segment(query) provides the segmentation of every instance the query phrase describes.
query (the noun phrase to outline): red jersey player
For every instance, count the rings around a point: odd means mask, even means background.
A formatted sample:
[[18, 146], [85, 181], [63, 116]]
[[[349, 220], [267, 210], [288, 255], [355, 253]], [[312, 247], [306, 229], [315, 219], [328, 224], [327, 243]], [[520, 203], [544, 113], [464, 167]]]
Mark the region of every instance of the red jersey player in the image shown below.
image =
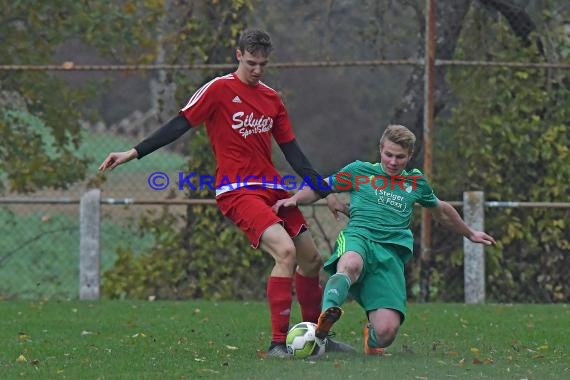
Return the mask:
[[[338, 211], [346, 213], [346, 206], [327, 190], [328, 186], [313, 168], [297, 144], [286, 109], [278, 93], [260, 81], [272, 49], [270, 36], [262, 30], [248, 30], [241, 34], [236, 52], [238, 67], [235, 72], [212, 80], [198, 89], [178, 115], [130, 150], [110, 153], [98, 170], [112, 169], [135, 158], [139, 159], [178, 138], [191, 128], [204, 124], [216, 159], [216, 201], [222, 213], [233, 221], [246, 235], [254, 248], [259, 247], [273, 257], [275, 264], [267, 283], [267, 295], [271, 316], [272, 338], [267, 357], [289, 358], [285, 345], [285, 338], [288, 330], [292, 300], [292, 284], [295, 283], [303, 320], [317, 322], [322, 300], [322, 291], [319, 281], [319, 272], [323, 262], [308, 229], [306, 221], [298, 208], [281, 208], [277, 214], [271, 208], [279, 199], [288, 198], [289, 194], [283, 187], [283, 182], [271, 159], [271, 136], [275, 139], [293, 169], [327, 200], [329, 208], [335, 215]], [[326, 340], [326, 351], [353, 351], [351, 346], [330, 339]]]

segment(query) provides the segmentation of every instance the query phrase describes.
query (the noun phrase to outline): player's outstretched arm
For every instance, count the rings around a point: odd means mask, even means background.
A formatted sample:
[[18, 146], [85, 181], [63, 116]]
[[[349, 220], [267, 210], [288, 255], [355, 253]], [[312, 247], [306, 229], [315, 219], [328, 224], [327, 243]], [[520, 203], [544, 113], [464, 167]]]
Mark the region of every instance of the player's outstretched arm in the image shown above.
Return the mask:
[[294, 194], [292, 197], [279, 200], [272, 206], [273, 211], [277, 214], [281, 207], [294, 207], [300, 205], [305, 205], [313, 203], [320, 199], [320, 196], [313, 190], [308, 187], [304, 187], [304, 188]]
[[336, 197], [327, 181], [314, 169], [300, 148], [295, 139], [287, 143], [279, 144], [280, 147], [289, 163], [298, 175], [301, 176], [303, 181], [306, 181], [311, 184], [318, 197], [326, 199], [328, 208], [336, 219], [339, 220], [339, 212], [348, 216], [348, 207]]
[[135, 158], [139, 159], [168, 144], [179, 138], [191, 128], [191, 126], [184, 116], [178, 115], [172, 119], [138, 144], [133, 149], [123, 152], [111, 152], [99, 167], [100, 172], [108, 169], [112, 170], [119, 165], [127, 162]]
[[108, 169], [111, 170], [118, 166], [131, 160], [137, 157], [138, 153], [134, 148], [127, 151], [121, 152], [114, 152], [109, 154], [99, 167], [99, 171], [104, 171]]
[[435, 219], [442, 224], [452, 230], [461, 234], [473, 242], [488, 245], [493, 245], [497, 243], [494, 238], [484, 232], [471, 229], [463, 220], [457, 211], [449, 203], [440, 200], [437, 207], [430, 209]]

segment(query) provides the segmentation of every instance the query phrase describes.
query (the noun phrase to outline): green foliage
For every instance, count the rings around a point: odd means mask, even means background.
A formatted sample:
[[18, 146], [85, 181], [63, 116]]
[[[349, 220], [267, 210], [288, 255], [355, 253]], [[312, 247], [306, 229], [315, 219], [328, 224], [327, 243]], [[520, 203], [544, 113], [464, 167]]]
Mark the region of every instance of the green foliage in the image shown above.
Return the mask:
[[[555, 76], [543, 69], [479, 67], [461, 70], [455, 69], [449, 72], [448, 79], [457, 100], [450, 117], [442, 127], [442, 134], [446, 148], [438, 150], [436, 167], [445, 168], [437, 173], [436, 180], [442, 196], [456, 198], [464, 190], [483, 190], [487, 200], [539, 202], [568, 202], [570, 191], [570, 149], [570, 111], [567, 106], [570, 102], [570, 92], [567, 85], [570, 78], [564, 75]], [[567, 209], [521, 208], [487, 210], [485, 228], [498, 239], [498, 247], [486, 249], [487, 279], [489, 298], [498, 301], [531, 302], [568, 302], [570, 298], [570, 278], [567, 270], [570, 247], [568, 224], [570, 213]], [[535, 47], [524, 48], [508, 33], [505, 26], [495, 25], [497, 38], [493, 50], [496, 61], [543, 62]], [[435, 271], [445, 273], [444, 278], [454, 278], [462, 269], [460, 260], [453, 260], [460, 246], [446, 252], [455, 264], [450, 267], [448, 255]], [[457, 299], [463, 290], [447, 286], [449, 299]], [[459, 49], [457, 59], [464, 59], [463, 50]]]
[[[65, 187], [85, 177], [86, 162], [74, 151], [80, 144], [80, 129], [79, 120], [89, 118], [88, 100], [95, 94], [95, 89], [89, 85], [74, 90], [50, 71], [0, 71], [0, 89], [8, 100], [0, 102], [0, 128], [2, 136], [10, 135], [0, 141], [1, 162], [10, 162], [10, 168], [0, 167], [0, 174], [10, 181], [13, 190], [29, 192], [46, 187]], [[0, 34], [1, 38], [0, 51], [3, 64], [26, 65], [38, 65], [51, 64], [54, 51], [60, 44], [72, 39], [79, 39], [85, 44], [96, 47], [104, 56], [111, 56], [122, 62], [146, 62], [155, 55], [156, 43], [153, 33], [156, 21], [162, 10], [162, 1], [81, 1], [59, 0], [44, 2], [12, 1], [0, 0]], [[58, 150], [59, 156], [48, 158], [33, 127], [26, 118], [6, 115], [8, 110], [32, 114], [54, 138], [53, 146], [46, 148]], [[22, 143], [27, 134], [32, 136], [30, 141]], [[14, 97], [23, 100], [16, 105], [13, 101]], [[17, 155], [16, 148], [24, 147]]]
[[[258, 279], [265, 277], [270, 264], [267, 257], [258, 250], [252, 250], [243, 234], [212, 205], [188, 205], [186, 215], [172, 215], [167, 207], [159, 214], [148, 214], [138, 222], [141, 234], [154, 236], [156, 243], [153, 248], [138, 255], [128, 246], [118, 251], [119, 258], [114, 268], [104, 274], [103, 292], [105, 296], [113, 298], [139, 298], [156, 297], [160, 299], [203, 298], [209, 299], [252, 298], [262, 298], [265, 290]], [[208, 62], [212, 57], [223, 56], [227, 60], [231, 59], [237, 35], [244, 27], [243, 16], [251, 7], [251, 2], [242, 0], [212, 1], [203, 3], [202, 17], [193, 14], [186, 22], [184, 27], [168, 37], [170, 53], [169, 62], [176, 63], [185, 53], [185, 60], [201, 59]], [[215, 196], [213, 189], [201, 188], [196, 177], [214, 173], [215, 161], [210, 147], [205, 128], [198, 128], [190, 138], [190, 149], [189, 172], [198, 173], [192, 180], [197, 190], [188, 190], [187, 196], [191, 199], [211, 199]], [[180, 91], [197, 85], [191, 83], [192, 78], [173, 76]], [[195, 80], [202, 82], [204, 77]]]
[[[0, 115], [0, 133], [3, 137], [3, 142], [0, 146], [0, 171], [8, 182], [10, 190], [21, 192], [31, 192], [44, 187], [61, 188], [66, 188], [77, 179], [83, 179], [87, 159], [76, 155], [74, 149], [71, 135], [59, 140], [67, 141], [66, 145], [57, 142], [56, 137], [52, 134], [53, 130], [47, 128], [43, 121], [28, 113], [20, 111], [7, 111]], [[3, 180], [0, 184], [0, 192], [4, 185]]]

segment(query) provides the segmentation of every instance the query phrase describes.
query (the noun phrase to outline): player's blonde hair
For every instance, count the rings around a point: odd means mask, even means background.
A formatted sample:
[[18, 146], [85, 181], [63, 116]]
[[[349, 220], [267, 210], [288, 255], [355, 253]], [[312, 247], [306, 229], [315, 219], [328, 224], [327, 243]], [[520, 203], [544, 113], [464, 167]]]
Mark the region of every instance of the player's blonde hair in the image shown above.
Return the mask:
[[403, 147], [405, 149], [407, 149], [410, 155], [413, 153], [414, 147], [416, 141], [416, 137], [413, 132], [404, 126], [400, 125], [388, 125], [381, 137], [379, 143], [380, 149], [382, 149], [384, 144], [385, 140], [388, 140]]

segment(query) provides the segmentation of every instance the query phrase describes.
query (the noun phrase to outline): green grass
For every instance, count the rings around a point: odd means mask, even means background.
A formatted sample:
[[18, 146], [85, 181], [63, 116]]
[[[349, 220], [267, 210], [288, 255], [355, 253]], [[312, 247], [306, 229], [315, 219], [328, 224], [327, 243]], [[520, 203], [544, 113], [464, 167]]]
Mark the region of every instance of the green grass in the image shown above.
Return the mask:
[[[79, 224], [78, 217], [47, 212], [39, 212], [28, 215], [16, 215], [0, 208], [0, 250], [1, 254], [0, 269], [0, 297], [17, 297], [23, 299], [40, 299], [44, 298], [67, 299], [78, 299], [79, 283]], [[103, 218], [101, 229], [101, 273], [111, 268], [117, 256], [115, 251], [119, 245], [131, 245], [135, 252], [141, 252], [152, 246], [154, 241], [152, 236], [140, 236], [131, 228], [126, 225], [119, 225]]]
[[[89, 302], [85, 301], [41, 302], [5, 301], [0, 303], [0, 317], [3, 327], [0, 331], [0, 371], [3, 379], [35, 378], [44, 379], [351, 379], [561, 379], [570, 377], [570, 358], [569, 354], [570, 308], [566, 305], [494, 305], [410, 304], [409, 316], [397, 339], [384, 357], [363, 357], [361, 333], [364, 315], [355, 303], [346, 304], [344, 317], [335, 326], [338, 339], [355, 345], [360, 352], [353, 354], [328, 354], [316, 362], [297, 360], [267, 360], [258, 352], [266, 349], [269, 339], [268, 312], [265, 303], [226, 302], [216, 303], [192, 300], [180, 302], [108, 301]], [[295, 307], [292, 322], [299, 322], [299, 312]]]

